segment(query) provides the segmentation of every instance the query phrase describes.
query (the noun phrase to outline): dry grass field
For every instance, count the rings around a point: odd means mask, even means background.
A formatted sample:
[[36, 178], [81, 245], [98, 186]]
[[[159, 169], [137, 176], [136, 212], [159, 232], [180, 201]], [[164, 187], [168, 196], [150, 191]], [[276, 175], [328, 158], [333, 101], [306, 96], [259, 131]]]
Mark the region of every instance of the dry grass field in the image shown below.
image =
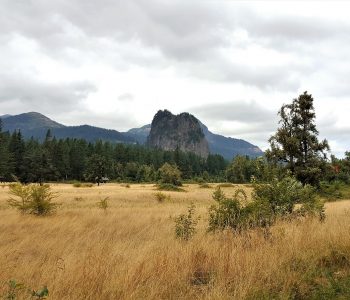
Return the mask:
[[[67, 184], [51, 185], [59, 195], [57, 202], [62, 204], [55, 215], [44, 217], [23, 215], [7, 206], [8, 187], [0, 187], [0, 295], [6, 295], [8, 280], [14, 279], [33, 289], [38, 289], [47, 284], [50, 299], [179, 299], [338, 299], [349, 299], [350, 295], [350, 201], [328, 203], [326, 211], [327, 217], [324, 223], [313, 220], [296, 221], [289, 223], [280, 223], [273, 227], [271, 237], [266, 239], [259, 230], [237, 236], [230, 232], [206, 233], [208, 207], [215, 202], [211, 199], [212, 189], [204, 189], [194, 184], [185, 186], [186, 192], [163, 192], [171, 197], [160, 204], [155, 198], [156, 189], [153, 185], [132, 185], [128, 188], [119, 184], [110, 184], [88, 188], [77, 188]], [[174, 216], [185, 212], [192, 201], [196, 206], [196, 215], [201, 217], [194, 238], [187, 242], [176, 239], [174, 231]], [[109, 197], [109, 206], [106, 212], [97, 207], [97, 202], [104, 197]], [[233, 194], [235, 187], [222, 188], [227, 195]], [[18, 299], [28, 299], [26, 291], [21, 290]]]

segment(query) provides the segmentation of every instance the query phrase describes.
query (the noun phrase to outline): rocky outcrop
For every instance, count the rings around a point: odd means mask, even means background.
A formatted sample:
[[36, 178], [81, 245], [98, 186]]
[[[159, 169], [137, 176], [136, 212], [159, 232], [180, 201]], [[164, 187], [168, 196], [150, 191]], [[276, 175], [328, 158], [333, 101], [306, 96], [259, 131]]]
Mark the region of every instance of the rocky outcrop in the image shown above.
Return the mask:
[[182, 113], [178, 115], [173, 115], [169, 110], [161, 110], [156, 113], [153, 119], [151, 126], [151, 130], [147, 139], [147, 145], [165, 150], [174, 150], [178, 147], [181, 151], [188, 152], [192, 152], [203, 157], [207, 157], [209, 153], [208, 143], [203, 132], [199, 121], [192, 115], [188, 113]]

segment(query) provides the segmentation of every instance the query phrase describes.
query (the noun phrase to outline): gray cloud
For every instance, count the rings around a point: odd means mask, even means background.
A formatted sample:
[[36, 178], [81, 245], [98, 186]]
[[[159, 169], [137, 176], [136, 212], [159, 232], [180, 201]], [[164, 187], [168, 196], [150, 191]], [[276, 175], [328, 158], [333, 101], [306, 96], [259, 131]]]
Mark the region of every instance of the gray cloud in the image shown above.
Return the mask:
[[199, 116], [208, 119], [206, 120], [225, 121], [233, 121], [253, 123], [267, 122], [271, 123], [271, 120], [277, 119], [277, 114], [274, 112], [269, 110], [262, 106], [256, 101], [236, 101], [228, 103], [217, 103], [213, 104], [203, 105], [196, 107], [190, 108], [189, 110]]
[[93, 84], [86, 82], [58, 83], [49, 83], [32, 79], [29, 79], [18, 75], [14, 77], [8, 77], [4, 74], [0, 74], [0, 103], [4, 104], [8, 103], [12, 103], [19, 109], [23, 111], [34, 110], [45, 113], [62, 112], [66, 112], [81, 106], [81, 101], [85, 99], [88, 95], [96, 90], [96, 88]]
[[[269, 9], [260, 12], [258, 2], [215, 1], [111, 0], [92, 1], [80, 0], [71, 1], [65, 0], [50, 1], [44, 0], [26, 1], [0, 0], [0, 98], [1, 108], [10, 113], [31, 110], [57, 115], [65, 121], [71, 120], [115, 128], [128, 126], [132, 119], [122, 117], [129, 114], [137, 120], [144, 112], [140, 109], [142, 101], [162, 101], [168, 107], [167, 101], [174, 101], [170, 96], [177, 93], [178, 83], [166, 86], [154, 84], [152, 94], [143, 81], [156, 80], [164, 73], [175, 81], [185, 81], [191, 98], [186, 100], [197, 104], [202, 95], [198, 90], [203, 87], [214, 94], [222, 86], [240, 87], [238, 98], [254, 100], [228, 103], [229, 95], [219, 103], [201, 107], [195, 104], [189, 110], [222, 133], [258, 141], [266, 140], [277, 125], [276, 113], [267, 109], [270, 95], [296, 94], [301, 90], [308, 90], [322, 98], [347, 101], [350, 94], [349, 84], [350, 22], [345, 18], [339, 18], [336, 11], [341, 12], [341, 4], [335, 4], [330, 11], [320, 11], [319, 2], [309, 3], [303, 14], [299, 14], [300, 10], [290, 11], [281, 4], [275, 4]], [[116, 113], [115, 107], [108, 114], [81, 108], [89, 96], [104, 90], [101, 94], [112, 101], [133, 101], [132, 107], [122, 106], [123, 112]], [[345, 145], [349, 130], [333, 124], [324, 126], [320, 123], [320, 132], [329, 135], [340, 144]], [[60, 72], [77, 72], [69, 82], [62, 75], [60, 80], [50, 74], [51, 64], [61, 67]], [[239, 127], [233, 129], [218, 125], [221, 121], [241, 123]], [[148, 100], [141, 98], [139, 90], [149, 92]], [[114, 91], [114, 85], [105, 81], [118, 82], [119, 89]], [[36, 62], [43, 62], [43, 66], [37, 66]], [[281, 9], [275, 13], [274, 7]], [[96, 69], [100, 74], [95, 76]], [[102, 102], [106, 99], [97, 99]]]
[[118, 98], [119, 101], [133, 101], [134, 99], [134, 98], [133, 94], [129, 93], [125, 93], [118, 96]]

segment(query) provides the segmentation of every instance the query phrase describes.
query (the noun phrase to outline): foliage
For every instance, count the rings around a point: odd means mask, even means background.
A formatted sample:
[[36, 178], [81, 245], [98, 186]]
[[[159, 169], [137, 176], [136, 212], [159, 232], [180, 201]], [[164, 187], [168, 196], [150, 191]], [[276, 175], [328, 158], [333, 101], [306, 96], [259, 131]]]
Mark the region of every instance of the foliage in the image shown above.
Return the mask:
[[195, 210], [195, 206], [193, 203], [188, 207], [188, 211], [187, 214], [181, 214], [175, 218], [175, 234], [177, 238], [187, 241], [191, 239], [192, 237], [196, 232], [196, 226], [198, 222], [198, 218], [194, 218]]
[[235, 193], [232, 198], [227, 198], [219, 186], [213, 193], [213, 198], [217, 203], [216, 205], [212, 205], [209, 209], [209, 224], [208, 231], [222, 230], [228, 228], [239, 232], [245, 229], [247, 229], [253, 226], [253, 213], [259, 208], [248, 204], [245, 206], [241, 203], [247, 201], [247, 196], [243, 189], [238, 189]]
[[102, 156], [98, 154], [93, 154], [88, 160], [87, 166], [86, 177], [88, 180], [92, 180], [95, 181], [99, 186], [102, 181], [103, 181], [103, 177], [107, 176], [106, 175], [107, 164], [107, 160]]
[[180, 192], [184, 192], [185, 190], [175, 185], [171, 184], [167, 184], [161, 183], [163, 184], [158, 184], [157, 187], [158, 190], [167, 191], [173, 191]]
[[159, 170], [161, 181], [161, 183], [167, 184], [171, 184], [177, 186], [181, 186], [181, 173], [177, 166], [175, 165], [171, 165], [167, 163], [165, 163]]
[[32, 292], [32, 296], [36, 298], [37, 299], [44, 299], [48, 296], [49, 292], [47, 287], [45, 285], [42, 289], [37, 291], [33, 290]]
[[[254, 183], [254, 189], [252, 201], [248, 203], [246, 193], [242, 190], [237, 190], [232, 198], [227, 198], [219, 186], [213, 194], [213, 199], [218, 203], [210, 207], [209, 212], [209, 231], [221, 230], [229, 228], [237, 232], [257, 227], [268, 228], [276, 222], [277, 218], [291, 218], [311, 216], [318, 216], [321, 222], [325, 219], [324, 204], [317, 196], [316, 191], [312, 186], [308, 185], [303, 186], [301, 182], [292, 177], [286, 177], [282, 180], [274, 179], [270, 184], [260, 184]], [[297, 203], [300, 206], [296, 207]]]
[[178, 149], [174, 151], [167, 151], [139, 145], [115, 143], [98, 141], [90, 143], [85, 140], [73, 138], [57, 139], [48, 132], [43, 142], [34, 139], [24, 140], [20, 131], [16, 131], [11, 134], [7, 132], [2, 132], [0, 123], [0, 181], [13, 181], [14, 174], [21, 183], [37, 182], [41, 183], [49, 181], [72, 181], [70, 180], [101, 182], [103, 177], [122, 182], [155, 182], [161, 179], [158, 170], [166, 163], [172, 165], [176, 164], [184, 179], [191, 179], [197, 177], [205, 177], [207, 181], [222, 181], [227, 163], [221, 155], [210, 155], [205, 159], [192, 153], [183, 152]]
[[85, 183], [79, 182], [75, 182], [74, 184], [73, 182], [73, 187], [79, 188], [82, 187], [82, 188], [89, 187], [93, 187], [93, 184], [91, 183]]
[[45, 286], [41, 289], [37, 291], [26, 288], [24, 284], [16, 282], [16, 280], [9, 280], [8, 284], [7, 282], [8, 289], [5, 295], [3, 295], [3, 299], [10, 300], [23, 299], [22, 297], [20, 298], [21, 295], [27, 299], [28, 297], [23, 296], [25, 291], [29, 297], [30, 294], [32, 300], [33, 298], [38, 299], [46, 299], [49, 293], [47, 286]]
[[248, 156], [243, 156], [237, 155], [233, 160], [228, 166], [225, 171], [225, 175], [228, 182], [235, 183], [245, 183], [250, 182], [252, 178], [263, 182], [267, 182], [271, 180], [273, 176], [278, 174], [278, 167], [274, 167], [272, 164], [268, 164], [265, 158], [261, 157], [255, 158], [253, 159]]
[[8, 201], [9, 205], [16, 208], [22, 212], [37, 215], [45, 215], [52, 214], [58, 206], [58, 204], [51, 201], [58, 196], [52, 192], [49, 185], [40, 185], [34, 184], [28, 185], [24, 185], [20, 183], [14, 183], [9, 186], [9, 191], [10, 195], [16, 198], [11, 197]]
[[213, 188], [207, 183], [200, 183], [199, 186], [201, 188]]
[[[325, 216], [324, 211], [324, 203], [317, 195], [316, 189], [310, 185], [303, 186], [301, 182], [297, 181], [294, 177], [286, 177], [281, 180], [274, 179], [270, 184], [255, 184], [253, 197], [256, 202], [267, 202], [274, 216], [318, 216], [320, 220], [324, 220]], [[296, 204], [300, 204], [298, 208], [296, 208]]]
[[328, 142], [325, 140], [318, 142], [318, 133], [315, 122], [315, 115], [312, 96], [304, 92], [290, 104], [282, 106], [279, 112], [281, 119], [280, 121], [281, 127], [277, 129], [276, 134], [270, 138], [270, 149], [265, 153], [270, 161], [276, 163], [283, 163], [287, 169], [291, 171], [296, 178], [304, 184], [318, 185], [322, 174], [322, 170], [325, 166], [325, 160], [326, 156], [325, 151], [329, 150]]
[[8, 289], [6, 293], [3, 297], [3, 299], [9, 300], [13, 300], [17, 299], [18, 293], [19, 291], [25, 289], [24, 284], [16, 282], [16, 280], [9, 280], [8, 284], [7, 282]]
[[169, 200], [170, 198], [170, 196], [165, 194], [161, 192], [158, 192], [154, 194], [155, 197], [158, 202], [161, 203], [165, 201], [165, 200]]
[[98, 206], [99, 208], [104, 210], [105, 211], [106, 211], [109, 205], [108, 204], [109, 197], [104, 197], [106, 198], [100, 199], [99, 203], [98, 201]]

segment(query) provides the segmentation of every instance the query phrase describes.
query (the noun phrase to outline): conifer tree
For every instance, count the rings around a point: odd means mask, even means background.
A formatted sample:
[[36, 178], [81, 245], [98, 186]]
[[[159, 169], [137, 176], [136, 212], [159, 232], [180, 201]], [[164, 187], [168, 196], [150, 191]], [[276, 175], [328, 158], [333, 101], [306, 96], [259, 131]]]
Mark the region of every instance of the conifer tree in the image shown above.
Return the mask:
[[327, 140], [319, 142], [318, 137], [319, 132], [316, 127], [315, 120], [316, 116], [313, 102], [314, 100], [311, 94], [305, 92], [297, 98], [291, 104], [283, 105], [279, 111], [280, 121], [280, 126], [275, 134], [269, 140], [271, 148], [266, 153], [269, 160], [276, 163], [281, 162], [294, 175], [304, 184], [318, 185], [322, 174], [322, 169], [326, 159], [326, 151], [330, 149]]

